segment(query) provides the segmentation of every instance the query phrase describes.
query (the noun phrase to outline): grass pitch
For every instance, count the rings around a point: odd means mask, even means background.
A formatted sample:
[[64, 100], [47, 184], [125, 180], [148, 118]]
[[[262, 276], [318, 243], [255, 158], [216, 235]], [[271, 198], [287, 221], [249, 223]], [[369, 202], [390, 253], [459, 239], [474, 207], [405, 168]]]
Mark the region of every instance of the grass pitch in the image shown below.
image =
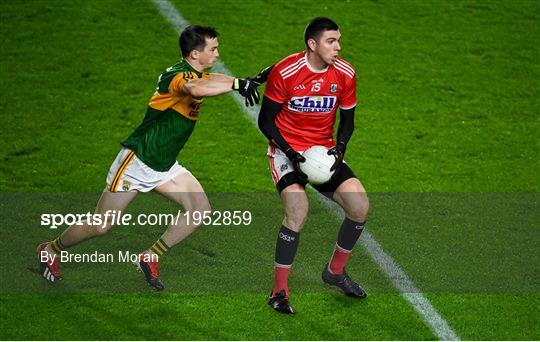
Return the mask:
[[[127, 264], [64, 264], [65, 282], [53, 289], [29, 270], [36, 267], [33, 253], [38, 242], [54, 238], [60, 232], [39, 227], [38, 213], [45, 210], [85, 212], [94, 206], [97, 192], [103, 189], [107, 169], [117, 153], [120, 141], [141, 121], [158, 75], [178, 57], [177, 35], [150, 1], [121, 2], [81, 1], [5, 1], [0, 4], [2, 145], [0, 169], [2, 249], [11, 255], [1, 266], [0, 338], [7, 339], [238, 339], [421, 340], [438, 338], [360, 248], [355, 251], [348, 269], [371, 291], [368, 300], [355, 303], [322, 286], [319, 272], [329, 255], [340, 222], [314, 199], [291, 280], [296, 317], [281, 317], [263, 304], [271, 286], [273, 245], [281, 214], [269, 173], [264, 139], [229, 96], [206, 99], [193, 137], [178, 158], [216, 198], [222, 192], [238, 192], [233, 201], [215, 202], [219, 209], [231, 204], [246, 205], [241, 198], [254, 196], [267, 206], [253, 206], [260, 219], [252, 226], [239, 229], [203, 228], [167, 255], [162, 271], [168, 293], [149, 293], [141, 277]], [[293, 52], [303, 49], [302, 31], [308, 20], [321, 14], [339, 22], [343, 36], [343, 57], [356, 67], [359, 84], [356, 130], [345, 158], [372, 194], [372, 213], [368, 229], [403, 268], [462, 339], [540, 339], [537, 239], [534, 233], [538, 221], [539, 51], [539, 4], [533, 1], [409, 2], [334, 2], [315, 8], [311, 2], [174, 2], [189, 22], [215, 26], [220, 31], [221, 57], [234, 75], [247, 76]], [[120, 227], [109, 235], [74, 248], [76, 252], [144, 248], [158, 237], [163, 227]], [[150, 203], [170, 211], [174, 209], [158, 196], [137, 199], [131, 210], [137, 212]], [[378, 192], [404, 193], [393, 200]], [[87, 195], [61, 198], [65, 192]]]

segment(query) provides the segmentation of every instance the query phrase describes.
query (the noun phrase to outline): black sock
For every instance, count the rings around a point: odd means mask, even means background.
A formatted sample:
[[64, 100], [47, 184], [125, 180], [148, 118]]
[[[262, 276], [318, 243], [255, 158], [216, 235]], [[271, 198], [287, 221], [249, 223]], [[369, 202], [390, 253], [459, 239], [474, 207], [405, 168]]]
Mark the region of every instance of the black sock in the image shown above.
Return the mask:
[[275, 253], [275, 260], [276, 264], [288, 266], [293, 263], [298, 246], [299, 242], [299, 233], [291, 230], [288, 228], [282, 225], [277, 238]]
[[350, 219], [346, 217], [343, 222], [339, 231], [338, 236], [337, 242], [338, 246], [344, 249], [351, 251], [355, 245], [361, 234], [364, 228], [365, 222], [357, 222]]

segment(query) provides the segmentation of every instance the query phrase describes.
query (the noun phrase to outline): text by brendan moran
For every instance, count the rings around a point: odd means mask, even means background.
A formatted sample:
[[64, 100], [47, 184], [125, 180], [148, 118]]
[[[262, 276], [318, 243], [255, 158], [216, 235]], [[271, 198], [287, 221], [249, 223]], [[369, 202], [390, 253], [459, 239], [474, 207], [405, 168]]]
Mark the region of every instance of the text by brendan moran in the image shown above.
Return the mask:
[[[46, 262], [48, 257], [53, 259], [59, 258], [60, 263], [112, 263], [116, 262], [123, 263], [134, 263], [139, 261], [140, 253], [133, 253], [129, 251], [118, 251], [118, 253], [101, 253], [97, 251], [90, 253], [70, 253], [67, 251], [61, 251], [61, 253], [56, 255], [50, 254], [46, 251], [41, 251], [41, 262]], [[158, 255], [152, 254], [145, 254], [141, 256], [141, 261], [148, 262], [157, 262], [159, 257]]]

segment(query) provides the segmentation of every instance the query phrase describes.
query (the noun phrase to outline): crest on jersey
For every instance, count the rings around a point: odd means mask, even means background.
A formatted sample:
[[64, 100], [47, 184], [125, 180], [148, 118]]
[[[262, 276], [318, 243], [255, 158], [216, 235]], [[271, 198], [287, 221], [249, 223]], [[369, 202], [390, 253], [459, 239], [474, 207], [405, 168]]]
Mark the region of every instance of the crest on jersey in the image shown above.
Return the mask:
[[338, 89], [338, 84], [334, 83], [333, 82], [330, 86], [330, 92], [332, 93], [336, 93]]
[[129, 181], [125, 180], [124, 179], [122, 186], [122, 190], [125, 191], [129, 191], [131, 184]]

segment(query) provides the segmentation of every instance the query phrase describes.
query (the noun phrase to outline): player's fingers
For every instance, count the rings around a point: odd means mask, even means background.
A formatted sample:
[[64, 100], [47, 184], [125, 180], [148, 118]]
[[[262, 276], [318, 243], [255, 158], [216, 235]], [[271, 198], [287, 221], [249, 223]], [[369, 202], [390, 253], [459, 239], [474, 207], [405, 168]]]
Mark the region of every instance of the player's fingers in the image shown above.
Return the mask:
[[340, 161], [337, 157], [336, 160], [330, 169], [330, 171], [333, 171], [337, 169], [340, 163]]
[[248, 91], [248, 96], [250, 100], [251, 105], [254, 105], [255, 101], [256, 103], [255, 94], [256, 88], [250, 88], [249, 93]]
[[257, 89], [255, 89], [255, 95], [254, 93], [255, 97], [255, 101], [258, 105], [260, 98], [260, 96]]

